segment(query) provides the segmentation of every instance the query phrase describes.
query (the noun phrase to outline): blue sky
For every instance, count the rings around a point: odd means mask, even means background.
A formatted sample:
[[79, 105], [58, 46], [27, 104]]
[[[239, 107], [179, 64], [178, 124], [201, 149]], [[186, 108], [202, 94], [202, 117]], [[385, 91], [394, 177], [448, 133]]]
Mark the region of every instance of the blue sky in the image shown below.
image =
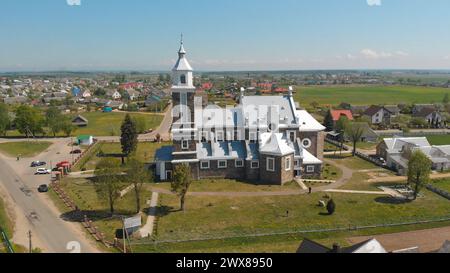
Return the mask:
[[[81, 0], [81, 5], [68, 5], [67, 0], [1, 0], [0, 33], [0, 71], [39, 70], [169, 70], [175, 61], [181, 32], [184, 33], [188, 57], [196, 70], [344, 69], [412, 68], [421, 69], [450, 69], [450, 15], [450, 1], [446, 0], [123, 0]], [[377, 2], [381, 5], [369, 5], [367, 1]]]

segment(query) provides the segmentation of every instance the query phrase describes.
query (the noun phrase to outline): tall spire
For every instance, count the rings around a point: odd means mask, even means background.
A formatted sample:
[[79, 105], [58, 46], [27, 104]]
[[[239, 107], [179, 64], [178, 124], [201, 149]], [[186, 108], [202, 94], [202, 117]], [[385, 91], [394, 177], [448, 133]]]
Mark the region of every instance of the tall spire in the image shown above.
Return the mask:
[[178, 54], [179, 52], [179, 57], [182, 58], [180, 57], [185, 57], [183, 56], [187, 53], [186, 52], [184, 48], [183, 33], [181, 33], [180, 48]]

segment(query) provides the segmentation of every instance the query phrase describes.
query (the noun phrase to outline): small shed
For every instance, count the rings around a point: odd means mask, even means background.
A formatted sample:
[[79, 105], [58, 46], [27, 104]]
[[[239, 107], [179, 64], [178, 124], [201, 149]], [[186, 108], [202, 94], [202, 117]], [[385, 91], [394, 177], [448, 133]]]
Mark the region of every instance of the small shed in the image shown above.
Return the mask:
[[113, 110], [113, 108], [108, 106], [106, 106], [103, 108], [103, 112], [106, 113], [111, 113]]
[[79, 115], [72, 120], [72, 124], [75, 126], [81, 127], [85, 127], [88, 126], [88, 119], [87, 119], [84, 117], [80, 115]]
[[89, 146], [93, 144], [94, 143], [94, 139], [93, 136], [89, 135], [81, 135], [77, 137], [77, 141], [78, 145]]

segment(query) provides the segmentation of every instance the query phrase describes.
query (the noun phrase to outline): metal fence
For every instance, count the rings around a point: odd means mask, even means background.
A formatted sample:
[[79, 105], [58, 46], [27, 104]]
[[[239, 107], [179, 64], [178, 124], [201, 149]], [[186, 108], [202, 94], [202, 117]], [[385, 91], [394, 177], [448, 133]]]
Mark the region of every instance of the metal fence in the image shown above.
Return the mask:
[[296, 235], [318, 233], [345, 232], [346, 231], [357, 231], [378, 228], [383, 228], [414, 225], [446, 222], [450, 221], [450, 215], [447, 216], [421, 220], [417, 219], [413, 220], [406, 220], [397, 222], [375, 223], [362, 223], [359, 225], [337, 226], [328, 228], [320, 227], [313, 227], [301, 229], [269, 230], [253, 229], [246, 231], [224, 231], [219, 233], [210, 233], [212, 234], [204, 233], [173, 233], [163, 236], [158, 236], [148, 239], [135, 240], [131, 242], [131, 245], [151, 245], [169, 243], [174, 243], [193, 242], [215, 240], [255, 238], [260, 237], [290, 235]]
[[433, 186], [434, 185], [428, 184], [427, 183], [426, 188], [429, 190], [449, 200], [450, 200], [450, 193], [446, 191]]
[[0, 227], [0, 234], [1, 240], [6, 249], [8, 253], [14, 253], [14, 251], [13, 247], [6, 234], [4, 230]]

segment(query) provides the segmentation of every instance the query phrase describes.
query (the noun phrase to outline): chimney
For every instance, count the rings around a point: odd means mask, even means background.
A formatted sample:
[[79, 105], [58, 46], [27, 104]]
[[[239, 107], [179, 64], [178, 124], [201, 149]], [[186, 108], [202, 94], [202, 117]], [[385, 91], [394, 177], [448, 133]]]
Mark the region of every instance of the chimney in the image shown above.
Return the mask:
[[341, 253], [341, 247], [338, 243], [334, 243], [336, 244], [333, 244], [332, 251], [332, 253]]

